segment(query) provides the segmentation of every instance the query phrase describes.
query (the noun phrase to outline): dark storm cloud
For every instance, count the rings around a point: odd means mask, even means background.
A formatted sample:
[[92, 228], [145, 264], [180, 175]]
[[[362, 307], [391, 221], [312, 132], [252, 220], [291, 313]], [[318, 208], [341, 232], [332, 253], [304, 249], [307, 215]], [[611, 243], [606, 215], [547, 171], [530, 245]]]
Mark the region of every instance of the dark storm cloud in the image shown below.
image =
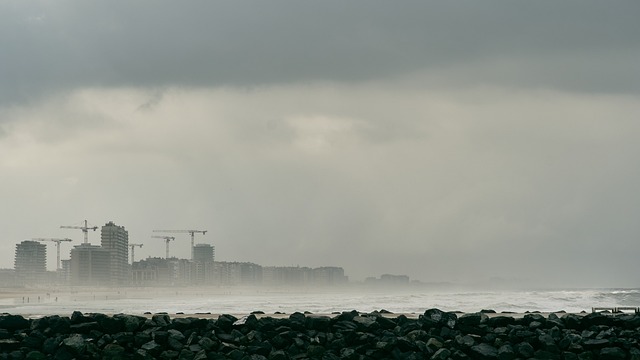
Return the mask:
[[475, 2], [439, 2], [409, 1], [400, 5], [385, 1], [351, 2], [333, 1], [311, 2], [284, 1], [260, 2], [197, 2], [187, 3], [150, 1], [90, 3], [67, 1], [41, 3], [5, 2], [0, 6], [0, 42], [2, 46], [0, 76], [0, 96], [3, 101], [36, 97], [42, 93], [83, 86], [250, 86], [264, 84], [318, 81], [365, 81], [425, 71], [441, 75], [436, 84], [447, 84], [449, 77], [464, 84], [479, 82], [605, 92], [613, 91], [637, 92], [640, 84], [640, 26], [637, 21], [640, 4], [632, 1], [613, 4], [595, 1]]

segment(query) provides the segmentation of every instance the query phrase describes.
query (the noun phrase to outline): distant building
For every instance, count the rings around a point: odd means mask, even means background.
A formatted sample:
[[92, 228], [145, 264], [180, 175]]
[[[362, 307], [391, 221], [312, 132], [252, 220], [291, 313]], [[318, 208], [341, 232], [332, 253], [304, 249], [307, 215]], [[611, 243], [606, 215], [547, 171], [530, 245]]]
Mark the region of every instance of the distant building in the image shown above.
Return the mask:
[[402, 275], [382, 274], [379, 279], [374, 277], [369, 277], [365, 279], [365, 284], [377, 286], [405, 286], [410, 284], [410, 277], [406, 275]]
[[144, 260], [134, 262], [131, 271], [131, 284], [139, 286], [187, 286], [193, 284], [195, 280], [194, 262], [186, 259], [179, 259], [174, 257], [168, 259], [156, 257], [150, 257]]
[[317, 268], [301, 267], [285, 267], [271, 266], [269, 267], [263, 267], [263, 284], [272, 286], [276, 285], [293, 286], [300, 286], [333, 285], [345, 283], [349, 280], [344, 274], [344, 269], [340, 267], [321, 267]]
[[141, 286], [168, 285], [173, 285], [176, 278], [176, 262], [171, 260], [176, 258], [173, 258], [168, 259], [156, 257], [152, 258], [148, 258], [145, 260], [137, 261], [132, 264], [131, 279], [133, 285]]
[[196, 244], [194, 247], [194, 261], [210, 262], [214, 262], [215, 252], [215, 247], [209, 244]]
[[0, 269], [0, 288], [9, 288], [18, 287], [23, 285], [16, 273], [15, 269]]
[[313, 269], [306, 267], [301, 267], [297, 266], [293, 267], [287, 267], [272, 266], [263, 268], [263, 283], [266, 285], [283, 285], [292, 286], [309, 285], [312, 283], [313, 275]]
[[23, 279], [25, 283], [37, 283], [45, 280], [46, 268], [46, 245], [36, 241], [25, 240], [16, 245], [15, 256], [15, 271], [17, 276]]
[[194, 253], [193, 266], [192, 272], [194, 276], [193, 281], [197, 284], [211, 283], [213, 278], [214, 248], [212, 245], [206, 244], [196, 244], [193, 249]]
[[330, 285], [343, 284], [348, 282], [348, 277], [344, 275], [344, 269], [340, 267], [322, 267], [318, 268], [313, 268], [313, 281], [315, 285]]
[[405, 275], [401, 275], [383, 274], [380, 278], [380, 282], [386, 284], [391, 284], [400, 285], [409, 284], [409, 280], [410, 280], [409, 276]]
[[258, 285], [262, 284], [263, 276], [263, 267], [257, 264], [246, 262], [214, 262], [214, 267], [211, 282], [212, 284], [221, 285]]
[[60, 283], [69, 284], [71, 281], [71, 262], [70, 258], [65, 260], [61, 260], [61, 268], [58, 272], [58, 280]]
[[107, 286], [112, 284], [111, 267], [111, 251], [99, 246], [86, 243], [87, 244], [76, 245], [71, 251], [70, 267], [71, 285]]
[[127, 282], [129, 278], [128, 251], [128, 233], [123, 226], [119, 226], [111, 222], [107, 222], [101, 229], [101, 243], [102, 247], [110, 252], [110, 280], [113, 285], [121, 285]]

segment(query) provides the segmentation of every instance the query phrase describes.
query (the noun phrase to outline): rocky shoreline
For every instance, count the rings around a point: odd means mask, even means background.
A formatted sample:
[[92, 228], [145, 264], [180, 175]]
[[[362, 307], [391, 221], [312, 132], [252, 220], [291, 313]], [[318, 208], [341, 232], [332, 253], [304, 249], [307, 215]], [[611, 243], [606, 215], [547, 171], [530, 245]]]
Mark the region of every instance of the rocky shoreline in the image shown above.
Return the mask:
[[251, 360], [272, 359], [278, 360], [295, 359], [432, 359], [436, 360], [489, 359], [509, 360], [516, 359], [640, 359], [640, 315], [636, 314], [529, 314], [519, 317], [503, 314], [472, 313], [463, 315], [432, 309], [415, 318], [383, 312], [363, 313], [353, 311], [329, 316], [295, 313], [281, 318], [255, 314], [238, 318], [232, 315], [219, 315], [216, 319], [186, 316], [172, 318], [165, 313], [148, 316], [89, 314], [75, 312], [69, 317], [55, 315], [34, 319], [8, 314], [0, 315], [0, 359], [178, 359], [193, 360], [216, 359]]

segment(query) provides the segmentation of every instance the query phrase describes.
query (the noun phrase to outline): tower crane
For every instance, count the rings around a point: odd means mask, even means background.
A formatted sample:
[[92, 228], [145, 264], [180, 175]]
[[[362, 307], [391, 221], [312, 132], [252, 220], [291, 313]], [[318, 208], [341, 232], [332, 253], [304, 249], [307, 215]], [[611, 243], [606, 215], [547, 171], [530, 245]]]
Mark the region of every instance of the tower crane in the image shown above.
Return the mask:
[[88, 244], [88, 230], [91, 230], [96, 231], [98, 227], [97, 226], [91, 227], [90, 228], [87, 224], [87, 220], [84, 220], [84, 226], [60, 226], [60, 228], [73, 229], [80, 229], [83, 231], [84, 235], [84, 244]]
[[141, 248], [144, 245], [142, 244], [137, 244], [131, 243], [127, 245], [131, 248], [131, 263], [133, 266], [134, 260], [134, 250], [136, 246]]
[[175, 233], [189, 233], [191, 237], [191, 260], [195, 259], [194, 258], [194, 234], [196, 233], [200, 233], [204, 235], [206, 234], [207, 230], [153, 230], [153, 232]]
[[56, 243], [57, 253], [57, 265], [56, 270], [60, 270], [61, 268], [60, 263], [61, 265], [60, 254], [60, 243], [63, 242], [71, 242], [72, 240], [68, 238], [33, 238], [30, 240], [37, 241], [49, 241], [54, 242]]
[[171, 236], [152, 236], [152, 238], [160, 238], [165, 239], [166, 245], [166, 259], [169, 259], [169, 245], [170, 241], [175, 240], [175, 237]]

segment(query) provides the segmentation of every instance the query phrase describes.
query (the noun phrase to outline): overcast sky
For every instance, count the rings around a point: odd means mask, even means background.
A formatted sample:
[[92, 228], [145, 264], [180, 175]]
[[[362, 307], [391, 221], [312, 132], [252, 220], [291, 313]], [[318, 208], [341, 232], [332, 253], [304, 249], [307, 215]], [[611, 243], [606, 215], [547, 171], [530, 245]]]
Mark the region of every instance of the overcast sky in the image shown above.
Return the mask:
[[[304, 2], [291, 0], [202, 2], [142, 1], [83, 2], [79, 1], [2, 1], [0, 12], [0, 268], [13, 268], [15, 244], [33, 237], [71, 237], [75, 242], [62, 245], [63, 260], [82, 239], [81, 231], [60, 229], [60, 225], [79, 225], [84, 219], [99, 227], [111, 220], [129, 230], [130, 242], [145, 244], [135, 252], [138, 259], [164, 255], [164, 241], [151, 238], [153, 229], [200, 229], [209, 231], [195, 241], [215, 245], [217, 261], [251, 261], [262, 265], [341, 266], [353, 280], [388, 273], [409, 275], [413, 280], [465, 282], [501, 278], [569, 286], [640, 286], [640, 140], [640, 1], [563, 1], [331, 1]], [[178, 235], [170, 253], [189, 258], [189, 235]], [[55, 269], [55, 247], [49, 243], [48, 269]], [[91, 243], [99, 244], [99, 231], [88, 235]]]

